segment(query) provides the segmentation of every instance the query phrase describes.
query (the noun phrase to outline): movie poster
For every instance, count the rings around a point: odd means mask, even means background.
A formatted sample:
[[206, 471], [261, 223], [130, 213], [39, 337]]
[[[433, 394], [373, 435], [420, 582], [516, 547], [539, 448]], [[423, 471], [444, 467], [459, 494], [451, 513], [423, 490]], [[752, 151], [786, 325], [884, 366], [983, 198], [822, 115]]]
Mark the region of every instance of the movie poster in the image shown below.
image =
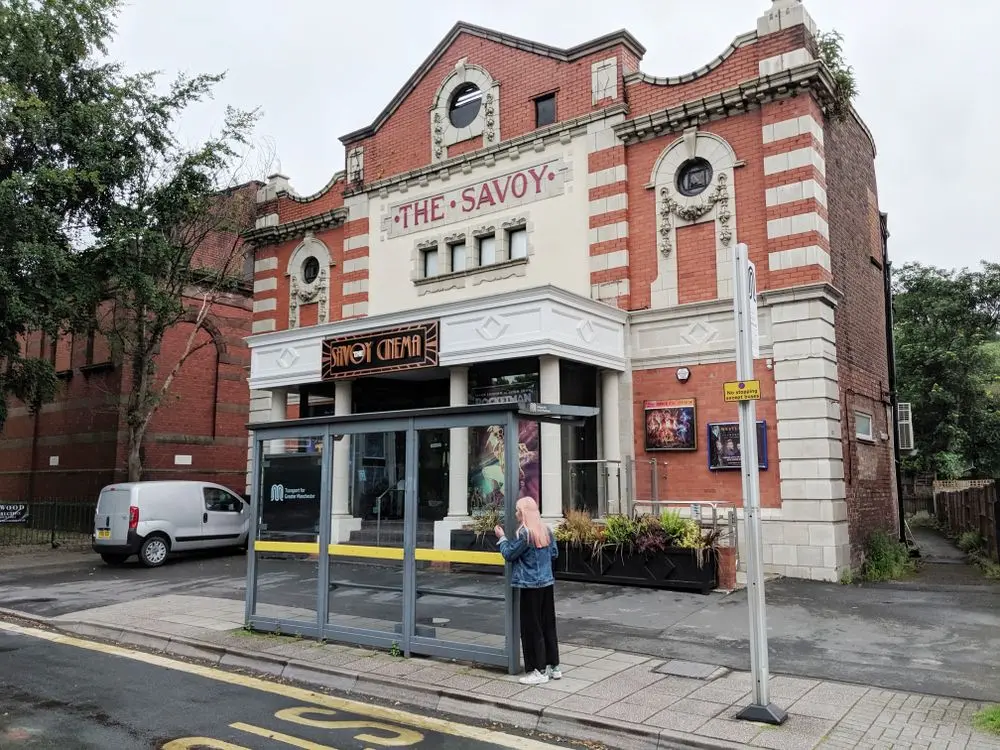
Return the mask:
[[[711, 470], [740, 469], [742, 464], [742, 454], [740, 436], [739, 423], [709, 423], [708, 428], [708, 465]], [[756, 431], [759, 469], [767, 469], [767, 455], [766, 422], [762, 420], [757, 422]]]
[[[469, 511], [473, 512], [484, 507], [503, 507], [506, 489], [505, 480], [504, 429], [500, 426], [469, 429], [470, 452], [469, 473]], [[518, 420], [519, 444], [520, 484], [517, 497], [530, 496], [540, 504], [540, 439], [538, 422]], [[538, 400], [538, 378], [531, 376], [507, 376], [492, 379], [492, 384], [471, 389], [470, 400], [472, 404], [529, 402]]]
[[695, 398], [663, 401], [648, 401], [644, 403], [645, 431], [645, 450], [650, 451], [692, 451], [697, 449], [696, 424], [695, 417], [696, 403]]

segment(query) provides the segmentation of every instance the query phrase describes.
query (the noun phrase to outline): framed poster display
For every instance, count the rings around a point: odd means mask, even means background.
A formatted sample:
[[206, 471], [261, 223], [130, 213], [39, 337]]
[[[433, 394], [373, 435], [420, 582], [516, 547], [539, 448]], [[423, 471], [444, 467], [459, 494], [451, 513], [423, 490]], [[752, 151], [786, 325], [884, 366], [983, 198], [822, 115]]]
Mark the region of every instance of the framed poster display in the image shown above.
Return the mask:
[[[739, 470], [741, 466], [741, 446], [738, 422], [708, 423], [708, 466], [710, 470]], [[756, 433], [759, 468], [765, 471], [768, 467], [766, 428], [766, 421], [761, 420], [756, 423]]]
[[696, 399], [678, 399], [674, 400], [644, 402], [644, 427], [646, 451], [697, 451]]

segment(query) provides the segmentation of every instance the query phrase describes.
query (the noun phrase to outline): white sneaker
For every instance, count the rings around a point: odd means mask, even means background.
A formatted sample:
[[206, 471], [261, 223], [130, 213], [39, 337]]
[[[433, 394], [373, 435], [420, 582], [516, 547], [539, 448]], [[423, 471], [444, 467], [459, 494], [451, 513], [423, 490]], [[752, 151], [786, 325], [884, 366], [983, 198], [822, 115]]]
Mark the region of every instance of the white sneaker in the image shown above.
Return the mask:
[[550, 679], [555, 680], [560, 680], [563, 676], [559, 665], [553, 666], [546, 666], [546, 674]]
[[540, 673], [537, 669], [529, 673], [524, 676], [525, 677], [520, 678], [519, 682], [524, 685], [539, 685], [547, 683], [549, 679], [548, 675]]

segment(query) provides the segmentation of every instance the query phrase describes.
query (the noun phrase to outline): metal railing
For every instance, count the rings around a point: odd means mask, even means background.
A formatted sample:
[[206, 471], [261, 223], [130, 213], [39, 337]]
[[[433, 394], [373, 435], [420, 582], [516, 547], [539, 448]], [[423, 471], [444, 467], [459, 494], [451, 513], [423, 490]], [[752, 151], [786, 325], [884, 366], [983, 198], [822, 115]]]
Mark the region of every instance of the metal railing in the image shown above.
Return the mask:
[[570, 494], [567, 510], [586, 510], [596, 517], [602, 517], [610, 513], [621, 513], [623, 508], [622, 501], [622, 461], [605, 459], [568, 461]]
[[13, 549], [26, 550], [30, 548], [52, 548], [85, 549], [91, 545], [96, 505], [96, 501], [90, 498], [77, 500], [0, 501], [0, 549], [9, 551]]
[[[652, 514], [665, 509], [676, 509], [685, 508], [689, 509], [691, 518], [697, 521], [702, 528], [708, 528], [720, 531], [720, 541], [726, 540], [726, 545], [736, 549], [737, 563], [739, 559], [737, 512], [735, 503], [728, 501], [700, 500], [635, 500], [632, 504], [634, 514], [637, 508], [649, 507]], [[710, 519], [706, 519], [701, 509], [706, 506], [711, 509]]]

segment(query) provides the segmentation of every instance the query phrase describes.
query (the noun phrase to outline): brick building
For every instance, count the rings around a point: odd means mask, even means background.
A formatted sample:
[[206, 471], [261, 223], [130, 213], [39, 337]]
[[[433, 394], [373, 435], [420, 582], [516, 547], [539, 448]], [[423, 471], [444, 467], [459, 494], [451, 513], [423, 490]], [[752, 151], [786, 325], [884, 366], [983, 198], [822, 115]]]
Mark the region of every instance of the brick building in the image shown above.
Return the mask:
[[[106, 339], [97, 332], [86, 335], [68, 335], [55, 340], [36, 333], [24, 343], [28, 355], [51, 360], [62, 383], [58, 397], [33, 414], [23, 403], [12, 403], [0, 439], [0, 500], [95, 498], [102, 486], [127, 479], [127, 430], [122, 406], [129, 390], [128, 373], [115, 359]], [[143, 445], [144, 480], [179, 478], [218, 482], [242, 493], [244, 487], [248, 407], [247, 375], [249, 352], [245, 339], [251, 332], [252, 260], [236, 267], [246, 282], [239, 291], [218, 297], [194, 341], [194, 351], [181, 368], [166, 398], [154, 416]], [[243, 253], [239, 232], [215, 231], [208, 234], [196, 251], [191, 267], [231, 267], [234, 252]], [[187, 344], [194, 323], [183, 322], [167, 332], [160, 351], [160, 377], [178, 361]], [[234, 189], [235, 200], [251, 202], [262, 183], [252, 182]], [[202, 298], [188, 298], [187, 304], [196, 312], [202, 305]]]
[[[736, 406], [723, 401], [722, 383], [735, 379], [731, 254], [736, 243], [748, 244], [761, 291], [761, 357], [754, 366], [764, 394], [758, 406], [765, 562], [769, 570], [798, 577], [835, 581], [857, 555], [871, 529], [897, 529], [885, 321], [884, 246], [876, 188], [873, 138], [855, 110], [833, 118], [834, 84], [817, 57], [816, 26], [800, 0], [773, 0], [772, 8], [716, 58], [688, 75], [663, 79], [640, 71], [644, 48], [629, 32], [616, 32], [566, 50], [458, 23], [371, 124], [342, 137], [347, 167], [315, 195], [298, 196], [285, 176], [275, 174], [258, 194], [251, 373], [252, 421], [453, 404], [508, 397], [600, 407], [600, 415], [578, 429], [547, 424], [521, 437], [530, 460], [524, 490], [536, 494], [545, 517], [555, 521], [571, 506], [599, 513], [620, 509], [626, 484], [604, 488], [580, 461], [635, 461], [633, 497], [676, 501], [741, 501]], [[435, 524], [435, 545], [448, 546], [448, 530], [466, 521], [486, 475], [479, 461], [480, 436], [455, 429], [420, 443], [422, 522]], [[334, 539], [346, 540], [366, 523], [371, 494], [395, 482], [394, 444], [345, 439], [334, 443]], [[377, 367], [379, 343], [402, 337], [428, 349], [421, 361], [391, 354]]]

